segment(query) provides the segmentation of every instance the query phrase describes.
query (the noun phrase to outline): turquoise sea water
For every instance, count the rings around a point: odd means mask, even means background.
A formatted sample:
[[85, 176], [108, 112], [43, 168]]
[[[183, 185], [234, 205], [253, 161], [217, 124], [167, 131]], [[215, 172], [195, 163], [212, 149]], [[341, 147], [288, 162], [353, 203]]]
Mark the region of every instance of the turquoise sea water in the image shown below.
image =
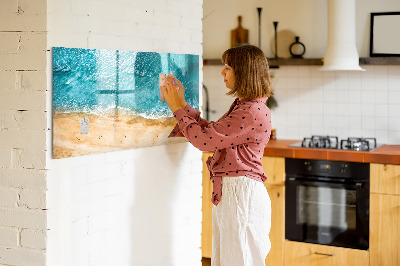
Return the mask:
[[171, 112], [166, 103], [160, 101], [159, 90], [159, 73], [171, 73], [182, 82], [185, 88], [185, 98], [192, 107], [198, 108], [199, 98], [199, 55], [145, 52], [90, 49], [53, 47], [53, 111], [60, 112], [79, 112], [100, 113], [117, 108], [124, 109], [145, 117], [152, 118], [171, 116]]

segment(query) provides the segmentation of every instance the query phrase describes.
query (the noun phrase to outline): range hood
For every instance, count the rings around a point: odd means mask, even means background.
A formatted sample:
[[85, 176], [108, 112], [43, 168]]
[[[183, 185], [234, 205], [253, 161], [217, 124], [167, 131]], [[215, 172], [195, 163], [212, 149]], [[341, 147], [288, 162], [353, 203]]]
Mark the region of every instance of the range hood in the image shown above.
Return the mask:
[[326, 71], [334, 71], [347, 70], [366, 71], [359, 66], [359, 57], [356, 46], [356, 23], [355, 19], [356, 11], [355, 6], [356, 8], [355, 0], [328, 0], [328, 40], [327, 47], [325, 52], [323, 65], [319, 70]]

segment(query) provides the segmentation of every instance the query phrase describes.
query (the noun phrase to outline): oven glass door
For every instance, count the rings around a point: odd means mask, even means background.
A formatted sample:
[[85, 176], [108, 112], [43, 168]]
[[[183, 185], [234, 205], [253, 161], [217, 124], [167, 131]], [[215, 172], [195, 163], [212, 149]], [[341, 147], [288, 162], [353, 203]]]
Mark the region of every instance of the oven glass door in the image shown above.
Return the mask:
[[368, 220], [368, 208], [363, 212], [365, 204], [360, 202], [363, 194], [362, 185], [358, 184], [335, 183], [329, 182], [314, 182], [296, 180], [296, 181], [286, 181], [287, 196], [291, 194], [293, 198], [287, 197], [286, 210], [286, 238], [290, 240], [329, 245], [363, 249], [368, 249], [368, 229], [365, 224]]

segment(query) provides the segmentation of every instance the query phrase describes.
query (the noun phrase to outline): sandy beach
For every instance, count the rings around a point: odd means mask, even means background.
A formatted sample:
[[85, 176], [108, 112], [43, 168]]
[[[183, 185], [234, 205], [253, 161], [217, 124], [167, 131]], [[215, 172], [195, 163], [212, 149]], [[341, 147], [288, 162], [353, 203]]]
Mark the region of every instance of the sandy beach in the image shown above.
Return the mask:
[[[149, 119], [131, 114], [123, 111], [118, 111], [118, 113], [112, 113], [99, 115], [95, 114], [79, 113], [53, 113], [53, 159], [57, 159], [78, 156], [122, 150], [161, 145], [188, 141], [185, 138], [168, 138], [168, 136], [176, 124], [175, 118], [170, 117], [155, 119]], [[80, 119], [86, 117], [89, 121], [89, 130], [88, 134], [81, 134]]]

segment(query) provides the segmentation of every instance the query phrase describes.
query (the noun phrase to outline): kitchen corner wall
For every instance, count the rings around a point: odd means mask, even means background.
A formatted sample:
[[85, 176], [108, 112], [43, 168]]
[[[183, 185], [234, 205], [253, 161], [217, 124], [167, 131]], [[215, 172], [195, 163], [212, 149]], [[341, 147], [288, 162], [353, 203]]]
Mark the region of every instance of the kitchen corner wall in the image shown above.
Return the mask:
[[[282, 66], [278, 69], [271, 69], [274, 93], [279, 106], [271, 113], [273, 128], [277, 128], [277, 137], [283, 139], [300, 139], [314, 135], [336, 135], [340, 138], [355, 137], [376, 137], [379, 144], [400, 144], [400, 66], [392, 65], [365, 65], [366, 72], [347, 71], [321, 72], [318, 66]], [[272, 21], [279, 21], [278, 30], [290, 30], [301, 37], [307, 49], [305, 58], [322, 58], [326, 47], [327, 27], [327, 1], [311, 0], [292, 1], [288, 0], [278, 1], [255, 1], [250, 3], [237, 0], [229, 1], [230, 10], [225, 7], [229, 2], [225, 0], [219, 1], [205, 0], [203, 25], [204, 39], [204, 59], [219, 58], [225, 49], [230, 47], [230, 31], [237, 26], [237, 16], [243, 15], [243, 27], [249, 29], [251, 44], [258, 45], [258, 22], [257, 7], [262, 7], [262, 48], [268, 58], [272, 56], [273, 30]], [[400, 2], [396, 0], [356, 0], [356, 31], [357, 47], [361, 57], [369, 57], [369, 42], [370, 12], [400, 11]], [[207, 66], [203, 68], [204, 84], [208, 89], [210, 95], [209, 109], [215, 113], [210, 113], [210, 120], [217, 120], [229, 107], [233, 99], [225, 95], [227, 91], [220, 75], [222, 66]]]
[[[201, 214], [202, 170], [201, 153], [189, 144], [185, 143], [56, 160], [51, 160], [51, 133], [47, 136], [48, 144], [48, 236], [47, 265], [67, 266], [78, 265], [201, 265]], [[202, 0], [48, 0], [48, 49], [57, 46], [96, 49], [116, 49], [134, 51], [147, 51], [196, 54], [202, 56], [202, 23]], [[48, 87], [51, 91], [52, 76], [51, 52], [47, 59]], [[51, 129], [51, 92], [48, 97], [49, 127]]]

